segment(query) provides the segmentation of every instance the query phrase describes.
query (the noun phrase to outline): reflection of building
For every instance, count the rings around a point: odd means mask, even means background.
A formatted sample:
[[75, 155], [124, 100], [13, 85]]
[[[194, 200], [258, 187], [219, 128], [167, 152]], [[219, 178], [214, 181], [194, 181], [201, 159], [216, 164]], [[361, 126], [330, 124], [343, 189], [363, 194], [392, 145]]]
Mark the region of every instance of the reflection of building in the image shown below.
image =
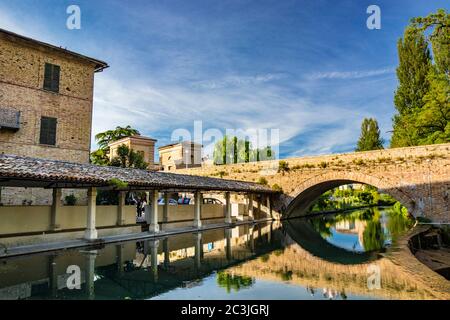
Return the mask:
[[184, 168], [201, 167], [202, 146], [203, 145], [188, 141], [178, 143], [159, 147], [159, 158], [160, 164], [164, 171], [172, 171], [178, 169]]
[[[0, 153], [84, 163], [89, 163], [93, 101], [94, 74], [108, 67], [107, 63], [75, 53], [59, 47], [48, 44], [0, 29]], [[51, 190], [33, 189], [24, 190], [15, 188], [3, 188], [1, 202], [6, 205], [35, 204], [48, 204], [51, 197]]]
[[155, 167], [154, 158], [154, 154], [155, 144], [157, 140], [150, 138], [138, 135], [133, 136], [124, 138], [114, 142], [112, 142], [108, 145], [110, 149], [109, 156], [110, 160], [118, 156], [117, 151], [120, 145], [126, 145], [128, 148], [133, 150], [143, 156], [145, 162], [149, 164], [148, 168], [151, 169]]
[[364, 247], [364, 239], [363, 237], [364, 231], [367, 225], [367, 221], [355, 220], [344, 220], [336, 222], [335, 227], [336, 232], [346, 234], [357, 234], [358, 236], [358, 240], [361, 247]]

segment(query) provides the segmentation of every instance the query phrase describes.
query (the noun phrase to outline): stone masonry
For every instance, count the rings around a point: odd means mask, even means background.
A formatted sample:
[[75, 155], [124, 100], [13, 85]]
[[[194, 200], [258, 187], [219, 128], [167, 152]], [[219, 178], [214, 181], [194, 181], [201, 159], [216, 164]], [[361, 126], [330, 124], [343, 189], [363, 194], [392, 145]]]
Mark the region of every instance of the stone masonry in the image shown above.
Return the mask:
[[310, 157], [283, 159], [287, 164], [287, 170], [278, 170], [279, 161], [267, 161], [255, 163], [238, 164], [177, 170], [177, 173], [222, 177], [229, 179], [252, 181], [257, 182], [264, 178], [270, 186], [280, 186], [284, 193], [276, 199], [274, 208], [280, 211], [283, 215], [292, 214], [290, 209], [296, 206], [306, 208], [323, 192], [336, 186], [348, 183], [363, 183], [372, 185], [391, 195], [407, 207], [410, 213], [417, 217], [422, 216], [437, 222], [450, 222], [450, 144], [433, 145], [352, 153], [327, 155]]

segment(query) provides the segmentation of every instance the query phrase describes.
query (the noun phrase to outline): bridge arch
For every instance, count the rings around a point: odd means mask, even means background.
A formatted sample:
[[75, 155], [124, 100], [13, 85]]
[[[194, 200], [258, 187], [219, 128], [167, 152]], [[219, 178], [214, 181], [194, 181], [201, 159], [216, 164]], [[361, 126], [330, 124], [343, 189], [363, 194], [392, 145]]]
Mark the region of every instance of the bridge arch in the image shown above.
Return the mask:
[[407, 191], [402, 189], [398, 182], [391, 181], [385, 177], [379, 177], [364, 173], [352, 171], [329, 171], [327, 172], [318, 174], [304, 181], [291, 193], [284, 216], [284, 218], [290, 218], [305, 215], [311, 204], [321, 196], [324, 192], [342, 185], [354, 183], [364, 184], [374, 186], [384, 193], [388, 194], [397, 200], [408, 209], [408, 212], [416, 217], [416, 203], [413, 197]]

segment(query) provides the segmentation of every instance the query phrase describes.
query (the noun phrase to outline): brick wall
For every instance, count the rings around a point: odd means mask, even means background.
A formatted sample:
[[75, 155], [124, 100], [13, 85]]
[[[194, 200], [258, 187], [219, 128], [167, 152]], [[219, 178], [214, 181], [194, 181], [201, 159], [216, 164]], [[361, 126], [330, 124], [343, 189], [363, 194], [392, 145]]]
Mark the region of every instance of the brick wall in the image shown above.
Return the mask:
[[[0, 153], [85, 163], [89, 162], [91, 131], [94, 76], [94, 63], [66, 54], [52, 50], [43, 45], [26, 43], [18, 39], [0, 33], [0, 108], [6, 108], [20, 111], [20, 127], [19, 131], [0, 130]], [[40, 189], [3, 188], [2, 203], [6, 205], [11, 204], [20, 204], [24, 201], [34, 204], [46, 204], [51, 201], [51, 191]], [[40, 121], [42, 116], [57, 118], [56, 146], [39, 145], [40, 131]], [[59, 93], [50, 92], [43, 89], [45, 63], [60, 65], [60, 74]], [[78, 195], [81, 203], [86, 201], [85, 191], [76, 190], [74, 192]]]

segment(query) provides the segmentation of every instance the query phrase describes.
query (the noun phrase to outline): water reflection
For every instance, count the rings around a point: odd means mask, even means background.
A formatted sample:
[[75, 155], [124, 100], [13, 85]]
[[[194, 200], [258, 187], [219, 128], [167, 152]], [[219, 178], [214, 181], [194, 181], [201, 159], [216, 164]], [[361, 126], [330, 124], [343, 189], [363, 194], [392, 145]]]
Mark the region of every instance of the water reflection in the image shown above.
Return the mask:
[[320, 236], [332, 244], [350, 251], [359, 252], [382, 251], [387, 245], [391, 244], [394, 239], [412, 226], [414, 222], [408, 215], [394, 207], [380, 208], [373, 207], [353, 211], [349, 213], [330, 215], [326, 215], [313, 218], [309, 221]]
[[[220, 229], [199, 233], [182, 234], [161, 239], [107, 245], [101, 248], [88, 248], [81, 250], [73, 250], [0, 260], [0, 299], [240, 299], [323, 299], [408, 298], [441, 297], [443, 293], [435, 293], [412, 282], [409, 275], [384, 259], [376, 260], [383, 270], [383, 289], [376, 291], [367, 290], [367, 263], [380, 257], [375, 254], [379, 248], [388, 244], [395, 234], [399, 233], [410, 224], [394, 217], [386, 208], [371, 212], [360, 212], [349, 215], [323, 218], [291, 220], [282, 226], [278, 223], [270, 224], [243, 225], [232, 229]], [[69, 289], [67, 268], [74, 265], [81, 269], [80, 289]], [[340, 241], [339, 233], [351, 238]], [[369, 223], [380, 223], [373, 228]]]

